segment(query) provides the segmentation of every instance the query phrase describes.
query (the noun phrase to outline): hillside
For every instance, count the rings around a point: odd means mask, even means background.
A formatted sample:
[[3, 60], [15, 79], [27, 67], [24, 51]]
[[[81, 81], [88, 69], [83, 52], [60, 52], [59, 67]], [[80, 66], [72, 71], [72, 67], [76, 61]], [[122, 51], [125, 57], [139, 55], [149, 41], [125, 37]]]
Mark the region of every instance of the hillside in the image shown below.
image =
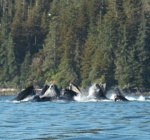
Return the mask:
[[150, 4], [149, 0], [68, 0], [0, 0], [0, 87], [9, 87], [18, 88], [18, 86], [25, 87], [32, 84], [42, 86], [47, 82], [52, 81], [58, 83], [59, 86], [67, 86], [69, 82], [73, 82], [82, 87], [90, 86], [94, 82], [106, 82], [108, 86], [118, 85], [123, 86], [129, 83], [131, 86], [150, 87], [150, 8]]

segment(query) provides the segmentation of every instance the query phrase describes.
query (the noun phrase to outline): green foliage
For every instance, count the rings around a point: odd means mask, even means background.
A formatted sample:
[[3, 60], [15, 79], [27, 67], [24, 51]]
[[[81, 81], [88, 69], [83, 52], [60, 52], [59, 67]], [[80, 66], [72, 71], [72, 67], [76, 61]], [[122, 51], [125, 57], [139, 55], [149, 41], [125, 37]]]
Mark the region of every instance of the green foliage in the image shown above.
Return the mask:
[[11, 34], [9, 34], [7, 45], [7, 59], [8, 69], [8, 73], [10, 76], [9, 82], [10, 81], [12, 80], [13, 82], [13, 78], [14, 80], [17, 75], [17, 71], [18, 69], [17, 68], [17, 64], [15, 59], [14, 46], [14, 45]]
[[20, 79], [21, 81], [25, 81], [26, 82], [27, 81], [29, 77], [28, 77], [30, 73], [29, 68], [30, 68], [31, 60], [31, 56], [29, 52], [26, 54], [26, 55], [24, 60], [22, 64], [21, 65], [21, 71], [20, 69], [21, 74]]
[[32, 84], [44, 85], [45, 81], [52, 81], [57, 83], [61, 86], [67, 86], [70, 82], [74, 82], [79, 85], [85, 87], [90, 85], [95, 82], [106, 82], [108, 86], [112, 86], [118, 84], [122, 86], [129, 84], [135, 86], [139, 86], [150, 87], [150, 54], [150, 4], [148, 0], [140, 1], [142, 0], [63, 0], [31, 0], [13, 0], [13, 1], [0, 2], [0, 82], [7, 84], [25, 86]]

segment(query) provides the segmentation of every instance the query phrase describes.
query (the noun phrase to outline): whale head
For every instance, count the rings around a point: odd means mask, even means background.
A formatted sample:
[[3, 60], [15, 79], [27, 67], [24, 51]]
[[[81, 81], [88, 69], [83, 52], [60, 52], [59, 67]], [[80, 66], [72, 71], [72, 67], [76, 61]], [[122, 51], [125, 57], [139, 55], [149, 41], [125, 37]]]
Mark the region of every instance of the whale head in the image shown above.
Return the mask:
[[36, 92], [33, 86], [30, 86], [20, 92], [13, 100], [18, 101], [24, 100], [25, 98], [30, 97], [36, 95]]
[[56, 98], [60, 96], [60, 91], [57, 86], [56, 84], [51, 84], [44, 94], [41, 96], [39, 97], [41, 98], [45, 97], [49, 97]]
[[96, 83], [97, 84], [93, 84], [89, 89], [89, 93], [88, 97], [90, 97], [98, 99], [106, 99], [106, 97], [104, 93], [104, 90], [101, 85]]

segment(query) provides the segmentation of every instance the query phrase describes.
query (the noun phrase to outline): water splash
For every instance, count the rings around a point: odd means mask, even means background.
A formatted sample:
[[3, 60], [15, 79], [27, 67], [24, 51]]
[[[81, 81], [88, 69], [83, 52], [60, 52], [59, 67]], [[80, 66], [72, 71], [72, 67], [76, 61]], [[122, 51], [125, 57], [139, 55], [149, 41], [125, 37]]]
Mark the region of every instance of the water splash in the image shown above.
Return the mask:
[[108, 99], [113, 100], [115, 99], [116, 94], [114, 90], [110, 90], [106, 92], [106, 96]]
[[82, 93], [77, 95], [77, 96], [74, 97], [74, 100], [78, 102], [92, 102], [103, 101], [105, 101], [103, 102], [108, 101], [113, 101], [108, 99], [108, 100], [107, 99], [103, 100], [99, 100], [94, 96], [95, 94], [94, 93], [96, 89], [92, 87], [93, 88], [88, 89], [90, 90], [85, 92], [86, 91], [82, 91]]
[[138, 100], [141, 101], [145, 101], [145, 97], [141, 95], [142, 96], [139, 96]]
[[[75, 101], [80, 102], [98, 102], [96, 101], [104, 102], [111, 101], [109, 102], [113, 101], [113, 103], [116, 95], [116, 94], [114, 89], [108, 90], [106, 93], [106, 98], [107, 96], [108, 100], [99, 100], [94, 96], [94, 92], [98, 89], [96, 89], [92, 87], [90, 87], [89, 90], [84, 90], [86, 89], [81, 90], [81, 94], [78, 94], [78, 96], [75, 96], [74, 99]], [[150, 100], [150, 96], [138, 95], [128, 94], [124, 94], [125, 98], [126, 98], [130, 101], [150, 101], [149, 98]], [[9, 98], [11, 99], [9, 100], [5, 98], [7, 96], [3, 96], [5, 97], [2, 97], [2, 101], [1, 99], [0, 102], [10, 102], [19, 103], [20, 101], [12, 101], [12, 98], [15, 98], [11, 96]], [[32, 96], [28, 97], [23, 100], [20, 102], [25, 102], [32, 101], [34, 97], [35, 96]], [[148, 100], [146, 99], [147, 97], [148, 99]]]

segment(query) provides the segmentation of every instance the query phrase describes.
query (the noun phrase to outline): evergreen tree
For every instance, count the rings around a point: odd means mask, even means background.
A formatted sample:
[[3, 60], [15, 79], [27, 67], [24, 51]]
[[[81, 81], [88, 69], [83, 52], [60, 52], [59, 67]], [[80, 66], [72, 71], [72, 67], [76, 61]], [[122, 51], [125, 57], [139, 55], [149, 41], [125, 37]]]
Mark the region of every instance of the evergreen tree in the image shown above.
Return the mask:
[[[124, 9], [125, 9], [123, 14], [125, 18], [125, 20], [120, 27], [120, 38], [119, 38], [117, 46], [118, 46], [116, 52], [115, 51], [116, 57], [115, 63], [116, 65], [116, 70], [115, 72], [116, 76], [115, 76], [117, 80], [119, 85], [123, 86], [127, 84], [134, 85], [136, 75], [134, 74], [137, 74], [137, 70], [135, 73], [135, 68], [137, 68], [138, 63], [136, 53], [137, 55], [137, 50], [134, 46], [136, 38], [138, 32], [137, 28], [139, 23], [140, 14], [139, 13], [141, 4], [140, 1], [132, 1], [128, 0], [130, 1], [124, 1], [123, 5]], [[132, 31], [132, 35], [131, 33]]]
[[25, 82], [28, 86], [30, 83], [42, 85], [46, 81], [54, 80], [56, 82], [60, 85], [65, 86], [70, 82], [74, 82], [79, 85], [83, 86], [87, 86], [94, 82], [106, 82], [109, 87], [115, 84], [123, 86], [126, 84], [130, 84], [132, 86], [142, 86], [149, 87], [150, 83], [150, 68], [149, 63], [150, 59], [149, 55], [150, 49], [149, 45], [150, 41], [149, 37], [150, 35], [150, 5], [149, 0], [86, 0], [30, 0], [0, 0], [0, 79], [2, 83], [10, 84], [13, 83]]
[[21, 66], [20, 82], [20, 84], [21, 84], [25, 83], [24, 84], [25, 87], [31, 84], [30, 82], [32, 81], [28, 81], [30, 73], [31, 58], [31, 55], [29, 51], [26, 55], [24, 60]]
[[149, 31], [150, 27], [149, 22], [149, 18], [147, 18], [147, 15], [150, 15], [150, 12], [146, 12], [144, 8], [146, 7], [142, 7], [141, 14], [140, 22], [141, 22], [139, 26], [138, 31], [136, 42], [134, 48], [135, 46], [136, 52], [136, 58], [137, 64], [135, 68], [135, 73], [137, 74], [133, 77], [135, 77], [135, 81], [134, 81], [136, 85], [141, 86], [147, 86], [147, 88], [150, 84], [150, 80], [149, 82], [150, 76], [149, 72], [150, 66], [149, 68], [150, 55], [149, 57], [150, 49], [150, 45], [149, 47], [150, 42], [149, 37], [150, 33]]
[[0, 38], [1, 43], [0, 48], [0, 59], [1, 57], [0, 66], [0, 75], [1, 81], [6, 82], [10, 81], [12, 80], [9, 73], [9, 69], [7, 53], [7, 49], [9, 45], [8, 41], [12, 42], [9, 39], [10, 28], [10, 24], [12, 19], [12, 2], [6, 1], [4, 3], [4, 0], [2, 5], [3, 11], [3, 15], [1, 19], [0, 26], [1, 29], [0, 34], [1, 40]]
[[8, 64], [7, 62], [8, 66], [8, 72], [10, 80], [9, 78], [10, 82], [12, 79], [12, 82], [14, 78], [15, 80], [15, 76], [16, 77], [18, 73], [17, 64], [15, 58], [14, 49], [14, 45], [11, 34], [10, 32], [8, 39], [7, 48], [7, 58]]

